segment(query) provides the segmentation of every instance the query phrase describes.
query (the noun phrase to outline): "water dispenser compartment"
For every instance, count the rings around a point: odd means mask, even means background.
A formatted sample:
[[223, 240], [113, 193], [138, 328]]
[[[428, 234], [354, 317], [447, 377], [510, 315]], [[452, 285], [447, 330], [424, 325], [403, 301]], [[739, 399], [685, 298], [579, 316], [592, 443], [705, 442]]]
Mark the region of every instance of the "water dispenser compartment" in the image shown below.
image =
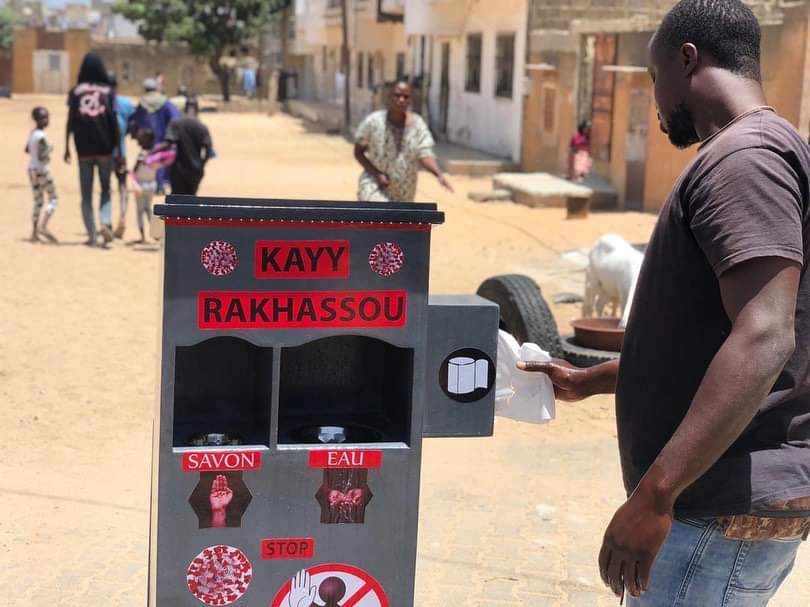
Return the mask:
[[282, 349], [281, 356], [278, 444], [323, 444], [396, 442], [409, 443], [412, 405], [413, 350], [394, 346], [381, 340], [363, 336], [344, 336], [325, 337], [296, 347]]

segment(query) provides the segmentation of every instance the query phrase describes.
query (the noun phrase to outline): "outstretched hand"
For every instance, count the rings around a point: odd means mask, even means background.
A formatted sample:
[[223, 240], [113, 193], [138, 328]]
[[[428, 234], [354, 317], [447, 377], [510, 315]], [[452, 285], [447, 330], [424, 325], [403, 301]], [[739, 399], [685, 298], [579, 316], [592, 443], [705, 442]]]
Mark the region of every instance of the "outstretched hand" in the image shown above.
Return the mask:
[[441, 174], [443, 175], [438, 176], [438, 181], [440, 185], [451, 193], [454, 193], [454, 189], [450, 183], [445, 176], [446, 175]]
[[593, 394], [589, 388], [589, 375], [587, 369], [581, 369], [561, 359], [553, 359], [547, 362], [535, 361], [518, 361], [517, 368], [526, 371], [543, 373], [549, 376], [554, 386], [556, 398], [563, 401], [574, 402], [585, 399]]
[[310, 607], [316, 602], [318, 587], [312, 584], [311, 576], [306, 569], [299, 571], [291, 581], [291, 587], [288, 598], [288, 604], [283, 607]]

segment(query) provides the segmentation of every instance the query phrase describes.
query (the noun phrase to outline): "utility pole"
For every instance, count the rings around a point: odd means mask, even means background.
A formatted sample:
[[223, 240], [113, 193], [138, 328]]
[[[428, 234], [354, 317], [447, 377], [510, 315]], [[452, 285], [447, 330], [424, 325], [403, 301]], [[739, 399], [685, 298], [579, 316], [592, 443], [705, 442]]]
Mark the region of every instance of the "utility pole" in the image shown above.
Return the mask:
[[344, 77], [344, 129], [348, 132], [351, 126], [351, 102], [350, 87], [351, 83], [350, 64], [350, 55], [348, 42], [349, 38], [348, 5], [348, 0], [341, 0], [342, 24], [342, 41], [341, 56], [342, 70]]

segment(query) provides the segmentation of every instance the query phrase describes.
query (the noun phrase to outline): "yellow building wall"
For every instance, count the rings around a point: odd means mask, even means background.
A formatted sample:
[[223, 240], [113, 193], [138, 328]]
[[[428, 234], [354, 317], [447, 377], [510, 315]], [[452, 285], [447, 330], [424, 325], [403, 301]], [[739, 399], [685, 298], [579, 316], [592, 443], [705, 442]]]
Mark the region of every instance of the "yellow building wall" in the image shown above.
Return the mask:
[[69, 60], [69, 82], [72, 87], [77, 81], [79, 69], [84, 57], [91, 49], [90, 33], [86, 30], [81, 30], [71, 29], [64, 32], [64, 50], [68, 52]]
[[33, 69], [33, 54], [36, 49], [37, 41], [37, 32], [33, 29], [16, 29], [14, 33], [12, 66], [12, 92], [16, 94], [29, 94], [34, 93], [35, 89]]
[[[783, 26], [763, 26], [762, 47], [762, 68], [763, 84], [768, 102], [782, 116], [806, 133], [807, 125], [798, 124], [804, 107], [809, 101], [802, 96], [805, 85], [805, 60], [807, 49], [808, 20], [804, 7], [801, 12], [786, 19]], [[660, 130], [653, 98], [650, 105], [645, 192], [645, 210], [656, 212], [660, 209], [675, 182], [682, 171], [697, 152], [697, 145], [685, 151], [675, 149]]]
[[[566, 174], [568, 170], [569, 142], [576, 128], [576, 99], [571, 76], [576, 69], [576, 55], [561, 53], [554, 56], [554, 62], [558, 67], [554, 71], [528, 70], [529, 87], [524, 100], [524, 111], [521, 147], [521, 170], [529, 172], [549, 172], [555, 174]], [[548, 86], [555, 90], [554, 127], [553, 131], [547, 133], [544, 128], [545, 110], [545, 90]], [[539, 53], [533, 53], [529, 58], [529, 64], [542, 64], [545, 58]]]
[[611, 152], [609, 168], [609, 178], [617, 192], [617, 202], [619, 208], [623, 208], [625, 204], [626, 192], [626, 165], [625, 148], [626, 140], [625, 136], [629, 128], [631, 93], [633, 82], [632, 74], [618, 73], [616, 77], [614, 88], [614, 104], [611, 145]]

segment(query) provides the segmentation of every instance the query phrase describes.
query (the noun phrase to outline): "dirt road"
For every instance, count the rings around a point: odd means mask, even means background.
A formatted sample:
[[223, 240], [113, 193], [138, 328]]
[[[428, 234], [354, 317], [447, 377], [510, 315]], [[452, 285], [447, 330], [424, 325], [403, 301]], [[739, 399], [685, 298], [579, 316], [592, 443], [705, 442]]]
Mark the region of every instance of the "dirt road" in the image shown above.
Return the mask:
[[[62, 164], [64, 100], [32, 97], [0, 102], [0, 120], [5, 145], [0, 152], [0, 286], [0, 424], [7, 438], [0, 442], [0, 528], [2, 604], [11, 607], [87, 605], [108, 607], [145, 605], [151, 421], [155, 402], [159, 252], [156, 247], [133, 247], [118, 243], [108, 251], [84, 248], [76, 169]], [[541, 428], [498, 419], [494, 439], [428, 440], [425, 447], [417, 588], [419, 607], [476, 606], [616, 605], [599, 581], [595, 562], [603, 528], [622, 498], [611, 401], [597, 398], [576, 406], [561, 406], [556, 421]], [[582, 278], [561, 255], [590, 245], [603, 231], [616, 231], [635, 242], [646, 240], [655, 219], [649, 215], [601, 214], [579, 222], [566, 222], [560, 210], [532, 210], [507, 203], [477, 205], [466, 200], [466, 192], [489, 188], [487, 180], [455, 178], [456, 195], [448, 195], [429, 177], [421, 177], [419, 198], [439, 201], [448, 222], [434, 231], [432, 292], [473, 292], [482, 279], [494, 274], [520, 272], [535, 276], [548, 294], [573, 288]], [[345, 140], [309, 131], [302, 123], [285, 116], [207, 115], [219, 156], [212, 162], [201, 193], [212, 195], [352, 199], [358, 171]], [[30, 197], [22, 148], [30, 127], [29, 110], [40, 102], [52, 111], [51, 141], [56, 147], [54, 167], [61, 204], [51, 225], [62, 243], [57, 247], [24, 242], [29, 233]], [[806, 551], [775, 606], [800, 605], [810, 593], [810, 551]], [[577, 313], [573, 305], [554, 309], [562, 325]], [[133, 236], [133, 216], [125, 240]]]

